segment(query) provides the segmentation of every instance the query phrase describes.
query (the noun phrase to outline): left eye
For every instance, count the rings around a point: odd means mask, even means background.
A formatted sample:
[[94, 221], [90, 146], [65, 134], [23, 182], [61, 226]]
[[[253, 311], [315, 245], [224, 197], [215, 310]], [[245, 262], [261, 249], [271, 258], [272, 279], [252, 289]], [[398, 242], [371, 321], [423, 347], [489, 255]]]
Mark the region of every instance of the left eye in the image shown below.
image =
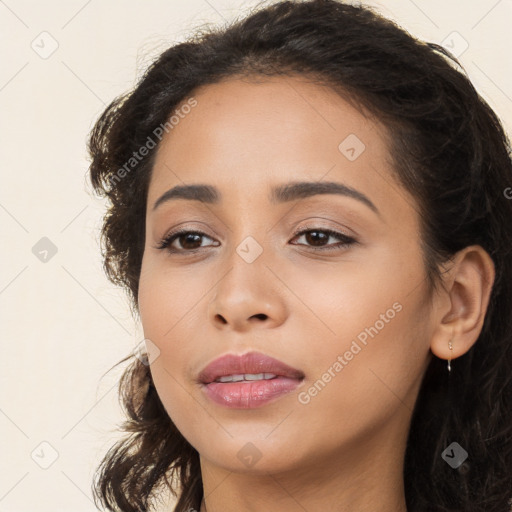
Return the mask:
[[[338, 248], [346, 247], [357, 242], [355, 239], [341, 233], [329, 229], [309, 228], [296, 233], [299, 238], [304, 237], [307, 242], [313, 244], [312, 246], [316, 251], [327, 250], [334, 250]], [[317, 244], [321, 244], [328, 241], [332, 237], [342, 241], [338, 243], [318, 246]], [[305, 244], [297, 244], [301, 246]]]
[[[330, 250], [334, 250], [348, 246], [357, 243], [355, 239], [344, 234], [328, 229], [308, 228], [301, 231], [296, 232], [293, 239], [304, 237], [307, 244], [300, 243], [291, 245], [305, 245], [309, 244], [315, 251]], [[159, 249], [167, 249], [170, 253], [189, 252], [195, 252], [202, 247], [200, 242], [202, 238], [210, 238], [205, 233], [198, 231], [190, 231], [185, 230], [172, 233], [161, 240], [157, 247]], [[331, 237], [340, 240], [340, 242], [333, 244], [324, 245]], [[179, 241], [181, 248], [172, 247], [175, 241]]]

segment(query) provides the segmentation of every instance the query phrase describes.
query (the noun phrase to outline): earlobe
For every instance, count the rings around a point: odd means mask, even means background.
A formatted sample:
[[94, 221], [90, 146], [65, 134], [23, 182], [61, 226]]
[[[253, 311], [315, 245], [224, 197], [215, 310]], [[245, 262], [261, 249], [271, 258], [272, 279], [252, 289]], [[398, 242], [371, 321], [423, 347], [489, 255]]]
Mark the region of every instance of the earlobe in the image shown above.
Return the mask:
[[473, 245], [465, 248], [457, 253], [453, 259], [453, 263], [447, 272], [442, 274], [443, 286], [435, 302], [440, 305], [436, 312], [434, 331], [431, 341], [431, 351], [440, 359], [453, 360], [465, 354], [476, 342], [481, 332], [488, 306], [495, 277], [495, 269], [493, 261], [489, 255], [481, 246]]

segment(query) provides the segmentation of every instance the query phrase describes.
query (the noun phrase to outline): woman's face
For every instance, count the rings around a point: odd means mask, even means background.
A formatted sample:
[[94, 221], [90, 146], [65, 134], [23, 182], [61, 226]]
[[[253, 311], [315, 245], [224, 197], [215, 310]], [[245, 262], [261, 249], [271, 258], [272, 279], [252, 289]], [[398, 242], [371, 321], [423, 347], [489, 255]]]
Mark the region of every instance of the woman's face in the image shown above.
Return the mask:
[[[197, 105], [183, 109], [159, 147], [148, 192], [145, 248], [140, 279], [139, 304], [145, 338], [150, 340], [151, 371], [159, 395], [171, 419], [205, 462], [230, 471], [283, 472], [309, 464], [332, 471], [332, 464], [361, 464], [401, 457], [416, 396], [430, 356], [429, 345], [433, 328], [419, 236], [419, 224], [415, 202], [392, 177], [392, 166], [381, 127], [330, 90], [293, 76], [256, 83], [235, 79], [199, 88], [194, 95]], [[305, 377], [286, 392], [266, 402], [212, 400], [198, 374], [212, 361], [225, 354], [241, 355], [256, 350], [301, 371]], [[214, 188], [217, 200], [176, 197], [155, 204], [170, 188], [202, 184]], [[165, 250], [156, 246], [176, 229], [185, 229], [193, 234], [177, 236]], [[282, 188], [297, 182], [324, 184], [318, 190]], [[223, 386], [225, 390], [255, 385], [245, 382]]]

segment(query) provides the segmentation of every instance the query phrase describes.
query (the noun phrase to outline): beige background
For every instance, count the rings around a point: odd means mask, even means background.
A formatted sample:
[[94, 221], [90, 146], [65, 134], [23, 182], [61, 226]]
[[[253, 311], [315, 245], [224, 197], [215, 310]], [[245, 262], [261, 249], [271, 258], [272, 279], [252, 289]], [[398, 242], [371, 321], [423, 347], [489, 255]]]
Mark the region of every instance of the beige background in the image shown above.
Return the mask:
[[[0, 469], [0, 512], [87, 512], [95, 510], [89, 489], [94, 468], [116, 437], [115, 427], [121, 420], [115, 388], [122, 367], [103, 375], [142, 339], [140, 328], [132, 321], [124, 293], [110, 285], [103, 274], [98, 242], [103, 203], [91, 195], [86, 179], [87, 165], [84, 141], [96, 118], [109, 101], [132, 86], [150, 60], [171, 43], [185, 38], [194, 28], [207, 22], [223, 23], [258, 2], [230, 0], [68, 1], [0, 0], [1, 63], [0, 72], [0, 126], [1, 158], [0, 219], [3, 236], [0, 271], [1, 350], [0, 423], [2, 446]], [[453, 41], [456, 53], [468, 46], [460, 58], [475, 85], [503, 119], [510, 133], [512, 125], [512, 0], [447, 1], [443, 0], [391, 0], [369, 3], [419, 37], [434, 42]], [[58, 252], [52, 253], [45, 236]]]

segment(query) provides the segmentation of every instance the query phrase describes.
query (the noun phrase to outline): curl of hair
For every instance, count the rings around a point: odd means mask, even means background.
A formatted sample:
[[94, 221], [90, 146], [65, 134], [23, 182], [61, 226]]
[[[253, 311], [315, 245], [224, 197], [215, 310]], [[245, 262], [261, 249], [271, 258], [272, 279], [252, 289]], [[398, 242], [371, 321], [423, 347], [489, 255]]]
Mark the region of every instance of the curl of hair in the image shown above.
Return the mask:
[[[503, 194], [512, 184], [511, 147], [500, 120], [457, 66], [459, 62], [440, 46], [419, 41], [368, 7], [358, 7], [331, 0], [296, 1], [284, 1], [259, 9], [221, 29], [210, 29], [164, 51], [142, 76], [134, 90], [112, 101], [98, 120], [89, 136], [90, 180], [96, 192], [110, 201], [101, 234], [105, 271], [113, 283], [125, 286], [134, 309], [138, 311], [138, 287], [144, 247], [146, 196], [156, 149], [119, 180], [119, 170], [148, 139], [198, 87], [234, 77], [246, 78], [301, 75], [329, 87], [376, 117], [385, 127], [396, 180], [415, 198], [421, 222], [426, 276], [432, 290], [439, 283], [441, 265], [466, 246], [480, 244], [494, 260], [496, 277], [480, 338], [468, 352], [454, 361], [449, 380], [445, 362], [433, 356], [427, 368], [413, 414], [404, 463], [404, 484], [409, 512], [504, 512], [510, 509], [512, 482], [512, 201]], [[130, 435], [110, 449], [97, 473], [96, 496], [107, 509], [125, 512], [148, 511], [152, 493], [165, 483], [175, 493], [168, 474], [180, 476], [180, 496], [175, 512], [199, 509], [203, 492], [198, 453], [177, 430], [158, 398], [149, 369], [136, 360], [120, 381], [120, 394], [129, 419], [124, 428]], [[456, 470], [445, 463], [440, 454], [454, 440], [470, 454], [468, 460]]]

